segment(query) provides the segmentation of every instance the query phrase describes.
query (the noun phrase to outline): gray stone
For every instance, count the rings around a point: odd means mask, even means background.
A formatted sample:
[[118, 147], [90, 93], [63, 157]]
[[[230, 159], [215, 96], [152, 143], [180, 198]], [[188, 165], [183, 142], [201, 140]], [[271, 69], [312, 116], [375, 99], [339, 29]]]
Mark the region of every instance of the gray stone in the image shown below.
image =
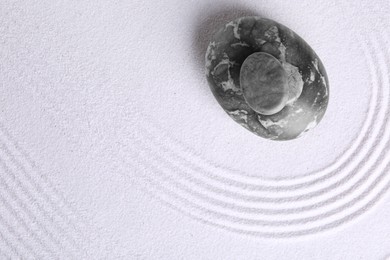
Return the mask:
[[[306, 42], [291, 30], [284, 26], [271, 20], [257, 17], [245, 17], [228, 23], [215, 34], [207, 49], [206, 58], [206, 75], [212, 92], [225, 111], [237, 122], [254, 133], [262, 137], [274, 140], [288, 140], [296, 138], [316, 126], [322, 118], [327, 108], [329, 94], [328, 79], [323, 65], [319, 58]], [[249, 68], [244, 66], [249, 64]]]
[[270, 54], [263, 52], [258, 52], [250, 55], [243, 63], [240, 72], [240, 85], [245, 100], [252, 109], [258, 113], [265, 115], [272, 115], [282, 110], [286, 104], [289, 96], [288, 89], [288, 75], [279, 61]]

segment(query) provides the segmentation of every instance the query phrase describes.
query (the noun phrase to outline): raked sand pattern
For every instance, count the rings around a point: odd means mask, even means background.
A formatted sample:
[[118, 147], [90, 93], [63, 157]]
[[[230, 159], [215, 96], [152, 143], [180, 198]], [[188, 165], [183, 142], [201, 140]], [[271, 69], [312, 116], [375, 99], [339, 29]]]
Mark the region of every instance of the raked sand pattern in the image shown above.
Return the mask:
[[[370, 80], [370, 95], [364, 120], [355, 139], [333, 162], [315, 171], [310, 170], [301, 172], [299, 176], [282, 178], [264, 178], [261, 169], [253, 169], [253, 172], [235, 170], [215, 162], [186, 143], [174, 132], [161, 127], [153, 118], [140, 107], [130, 105], [122, 110], [115, 110], [118, 103], [112, 102], [109, 113], [119, 113], [114, 119], [120, 121], [116, 126], [123, 127], [110, 136], [88, 150], [92, 162], [98, 160], [95, 149], [102, 153], [109, 152], [107, 164], [114, 162], [112, 170], [107, 172], [119, 180], [117, 168], [124, 169], [124, 176], [137, 183], [141, 193], [150, 195], [154, 201], [161, 202], [179, 216], [185, 215], [215, 229], [220, 229], [238, 240], [246, 235], [256, 238], [286, 239], [321, 234], [331, 230], [339, 230], [348, 225], [355, 225], [359, 230], [358, 218], [371, 210], [386, 196], [388, 199], [390, 184], [390, 121], [390, 38], [388, 29], [379, 28], [355, 28], [356, 39], [355, 44], [359, 45]], [[137, 255], [121, 254], [116, 249], [129, 244], [117, 244], [117, 237], [103, 228], [94, 225], [93, 219], [85, 217], [84, 213], [92, 209], [75, 207], [76, 203], [70, 199], [72, 190], [60, 190], [61, 186], [50, 178], [50, 174], [41, 170], [40, 164], [15, 137], [8, 121], [0, 120], [0, 259], [137, 259]], [[77, 132], [68, 131], [74, 122], [70, 111], [62, 108], [57, 100], [37, 90], [34, 97], [41, 102], [44, 120], [57, 127], [68, 137]], [[131, 233], [133, 216], [121, 216], [123, 221], [130, 219], [130, 226], [123, 226], [122, 233]], [[340, 4], [351, 17], [356, 8]], [[85, 73], [91, 66], [86, 61], [85, 65], [76, 68]], [[116, 80], [108, 77], [101, 85], [109, 85]], [[97, 39], [100, 44], [106, 36], [104, 31]], [[128, 39], [124, 38], [123, 50], [127, 50]], [[77, 103], [74, 111], [92, 112], [79, 108]], [[90, 36], [96, 36], [92, 30], [83, 32]], [[382, 255], [389, 258], [387, 248]], [[96, 74], [86, 75], [88, 81]], [[125, 62], [120, 61], [119, 67], [126, 66]], [[99, 30], [94, 22], [90, 27]], [[149, 37], [150, 33], [146, 32], [142, 37]], [[102, 192], [101, 198], [109, 195]], [[23, 66], [29, 67], [30, 63], [26, 62]], [[32, 88], [40, 89], [36, 83]], [[67, 141], [76, 139], [63, 137]], [[141, 2], [141, 8], [148, 3]], [[125, 31], [119, 31], [121, 38]], [[88, 173], [79, 170], [80, 175]], [[73, 147], [82, 146], [79, 142]], [[95, 81], [89, 84], [95, 87]], [[138, 248], [130, 248], [129, 252]], [[97, 10], [96, 16], [101, 17]]]
[[116, 241], [111, 238], [102, 240], [98, 234], [105, 230], [96, 226], [75, 208], [73, 204], [68, 201], [65, 194], [56, 188], [55, 184], [42, 172], [37, 164], [12, 136], [5, 126], [0, 121], [0, 259], [95, 259], [101, 257], [118, 257], [115, 253], [113, 247]]
[[[285, 238], [319, 233], [345, 225], [371, 209], [386, 193], [390, 186], [389, 164], [390, 160], [389, 96], [390, 82], [389, 77], [390, 51], [380, 47], [389, 42], [387, 35], [369, 33], [366, 47], [362, 45], [363, 40], [359, 43], [371, 77], [371, 85], [372, 89], [369, 107], [359, 135], [350, 146], [336, 161], [317, 172], [306, 173], [299, 177], [283, 179], [267, 179], [254, 177], [242, 172], [234, 172], [214, 164], [201, 156], [193, 152], [167, 133], [162, 135], [162, 130], [151, 121], [147, 121], [147, 115], [141, 115], [146, 121], [136, 126], [140, 132], [134, 135], [134, 150], [125, 150], [137, 156], [122, 159], [129, 162], [128, 166], [142, 165], [141, 169], [129, 168], [143, 175], [145, 186], [151, 195], [160, 199], [170, 206], [194, 218], [209, 224], [240, 233], [273, 238]], [[123, 149], [131, 149], [123, 143]], [[169, 142], [160, 142], [169, 138]]]
[[81, 255], [83, 244], [86, 238], [82, 230], [84, 223], [72, 207], [44, 174], [40, 174], [39, 170], [34, 162], [12, 137], [6, 128], [0, 124], [0, 200], [0, 238], [0, 252], [4, 259], [43, 259], [65, 257], [74, 258]]

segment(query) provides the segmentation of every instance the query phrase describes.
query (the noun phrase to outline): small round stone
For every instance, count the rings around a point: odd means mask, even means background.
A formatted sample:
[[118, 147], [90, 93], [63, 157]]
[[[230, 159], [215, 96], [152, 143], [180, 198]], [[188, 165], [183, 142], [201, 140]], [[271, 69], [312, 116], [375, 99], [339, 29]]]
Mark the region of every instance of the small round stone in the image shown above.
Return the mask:
[[288, 100], [289, 94], [288, 77], [287, 73], [280, 62], [276, 58], [269, 54], [264, 52], [256, 52], [246, 58], [242, 65], [240, 73], [240, 84], [245, 100], [252, 109], [257, 112], [264, 115], [271, 115], [279, 112], [284, 108]]

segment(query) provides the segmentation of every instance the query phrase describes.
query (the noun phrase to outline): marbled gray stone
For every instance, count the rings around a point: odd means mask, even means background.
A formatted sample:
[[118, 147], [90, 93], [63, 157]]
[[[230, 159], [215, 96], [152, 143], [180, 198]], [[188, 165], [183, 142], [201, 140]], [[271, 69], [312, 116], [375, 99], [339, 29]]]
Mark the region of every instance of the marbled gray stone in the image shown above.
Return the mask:
[[[274, 140], [288, 140], [296, 138], [316, 126], [322, 118], [327, 108], [329, 93], [328, 81], [325, 69], [319, 58], [306, 42], [291, 30], [284, 26], [271, 20], [257, 17], [244, 17], [228, 23], [215, 34], [208, 47], [206, 55], [206, 74], [209, 84], [214, 95], [222, 107], [233, 119], [252, 132], [262, 137]], [[270, 65], [275, 66], [277, 75], [275, 83], [269, 79], [261, 79], [270, 69], [263, 65], [267, 60], [264, 54], [259, 55], [266, 61], [262, 61], [257, 66], [260, 71], [256, 73], [247, 71], [242, 65], [254, 61], [249, 56], [259, 52], [269, 54], [277, 60], [287, 75], [287, 94], [283, 88], [285, 87], [280, 66], [276, 66], [275, 60], [269, 58]], [[272, 93], [273, 89], [276, 94], [269, 97], [261, 97], [262, 94]], [[246, 72], [246, 76], [240, 75]]]

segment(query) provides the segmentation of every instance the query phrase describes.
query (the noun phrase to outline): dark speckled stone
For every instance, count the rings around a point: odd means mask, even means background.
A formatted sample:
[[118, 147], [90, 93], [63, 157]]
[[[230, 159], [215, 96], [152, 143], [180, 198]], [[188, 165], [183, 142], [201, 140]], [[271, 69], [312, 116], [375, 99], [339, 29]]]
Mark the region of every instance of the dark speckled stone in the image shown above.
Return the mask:
[[[274, 140], [288, 140], [296, 138], [316, 126], [323, 117], [327, 107], [329, 95], [328, 79], [324, 68], [319, 58], [307, 43], [291, 30], [284, 26], [271, 20], [257, 17], [244, 17], [227, 24], [216, 33], [210, 43], [206, 55], [206, 75], [212, 91], [223, 109], [237, 122], [254, 133], [262, 137]], [[261, 99], [265, 100], [265, 97], [254, 100], [249, 100], [248, 96], [255, 96], [264, 93], [269, 93], [272, 86], [264, 84], [267, 80], [256, 86], [250, 86], [250, 81], [259, 83], [259, 79], [243, 79], [242, 71], [242, 65], [250, 55], [259, 52], [266, 53], [273, 56], [280, 64], [287, 75], [287, 93], [281, 91], [274, 101], [270, 100], [270, 107], [283, 106], [281, 110], [263, 109], [268, 106], [261, 103]], [[272, 82], [274, 86], [283, 89], [283, 80], [277, 78], [280, 82]], [[260, 64], [257, 69], [268, 70]], [[257, 73], [264, 76], [265, 71]]]

